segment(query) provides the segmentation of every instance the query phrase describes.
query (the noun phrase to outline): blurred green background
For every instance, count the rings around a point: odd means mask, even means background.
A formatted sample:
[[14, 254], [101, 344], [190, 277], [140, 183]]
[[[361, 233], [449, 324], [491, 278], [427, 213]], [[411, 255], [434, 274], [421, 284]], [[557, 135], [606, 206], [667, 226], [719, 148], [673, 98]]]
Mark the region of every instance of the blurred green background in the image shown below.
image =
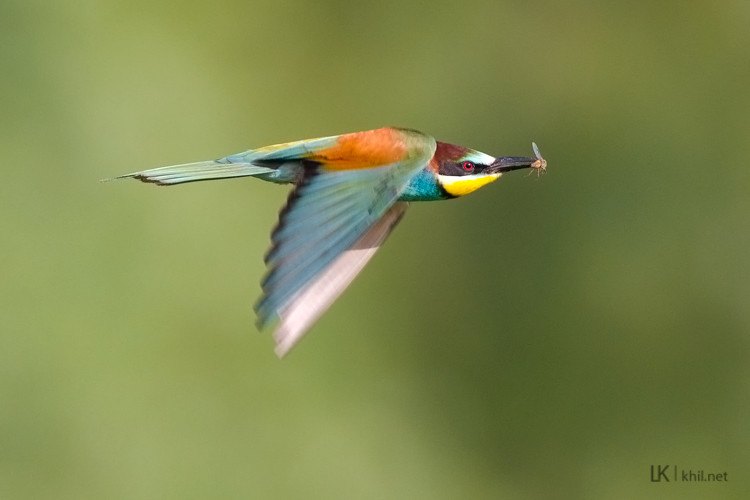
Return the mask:
[[[750, 4], [743, 0], [712, 2], [371, 2], [3, 0], [0, 6], [0, 147], [2, 151], [0, 319], [0, 499], [262, 498], [747, 498], [750, 491], [750, 278], [748, 271], [750, 196]], [[274, 357], [270, 335], [256, 333], [251, 306], [258, 295], [268, 237], [288, 189], [251, 180], [191, 184], [167, 189], [130, 182], [100, 184], [98, 179], [157, 166], [212, 158], [272, 143], [386, 126], [407, 126], [495, 155], [529, 155], [536, 140], [549, 163], [549, 173], [539, 179], [515, 173], [463, 200], [414, 206], [380, 254], [287, 359]], [[650, 482], [651, 464], [729, 474], [725, 484]]]

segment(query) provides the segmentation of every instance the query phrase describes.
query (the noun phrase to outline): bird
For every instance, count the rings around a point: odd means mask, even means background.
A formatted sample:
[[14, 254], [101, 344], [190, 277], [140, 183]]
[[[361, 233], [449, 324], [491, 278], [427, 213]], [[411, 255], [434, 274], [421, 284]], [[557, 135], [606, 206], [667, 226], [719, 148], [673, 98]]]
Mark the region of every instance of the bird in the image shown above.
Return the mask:
[[408, 128], [386, 127], [378, 129], [279, 144], [253, 149], [219, 159], [149, 169], [119, 176], [115, 179], [131, 178], [163, 187], [191, 182], [242, 177], [252, 177], [273, 183], [293, 185], [285, 206], [280, 211], [278, 222], [271, 235], [271, 245], [264, 259], [268, 270], [262, 282], [262, 294], [255, 307], [258, 328], [263, 331], [274, 325], [275, 352], [280, 358], [284, 357], [359, 274], [401, 219], [411, 202], [448, 200], [465, 196], [494, 181], [506, 172], [529, 168], [540, 174], [546, 171], [547, 163], [542, 157], [536, 143], [532, 143], [535, 157], [496, 157], [465, 147], [438, 141], [430, 135]]

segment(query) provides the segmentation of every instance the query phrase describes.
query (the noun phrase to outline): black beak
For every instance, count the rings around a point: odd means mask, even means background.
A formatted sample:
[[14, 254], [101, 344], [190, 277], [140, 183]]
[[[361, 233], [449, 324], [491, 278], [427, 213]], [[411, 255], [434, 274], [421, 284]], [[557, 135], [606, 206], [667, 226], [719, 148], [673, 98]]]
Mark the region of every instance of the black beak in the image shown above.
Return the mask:
[[494, 162], [488, 167], [487, 171], [490, 173], [504, 173], [519, 169], [532, 168], [540, 172], [546, 171], [547, 162], [542, 157], [539, 152], [538, 148], [535, 143], [532, 143], [536, 158], [524, 157], [502, 157], [496, 158]]

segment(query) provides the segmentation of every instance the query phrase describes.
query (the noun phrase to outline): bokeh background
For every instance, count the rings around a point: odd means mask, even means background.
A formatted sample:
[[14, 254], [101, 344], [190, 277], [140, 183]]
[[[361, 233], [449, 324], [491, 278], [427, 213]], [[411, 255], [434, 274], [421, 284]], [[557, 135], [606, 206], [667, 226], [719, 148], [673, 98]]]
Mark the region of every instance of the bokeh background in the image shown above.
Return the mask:
[[[748, 498], [750, 461], [750, 278], [748, 271], [750, 196], [750, 5], [747, 1], [371, 2], [3, 0], [0, 4], [0, 204], [0, 499], [268, 498]], [[101, 184], [99, 179], [156, 166], [206, 159], [283, 141], [369, 129], [387, 125], [408, 126], [494, 155], [529, 155], [533, 139], [549, 161], [549, 173], [539, 179], [517, 172], [463, 200], [415, 205], [373, 262], [287, 359], [273, 356], [271, 335], [255, 332], [253, 312], [269, 234], [288, 189], [247, 179], [161, 188], [128, 181]], [[651, 483], [650, 466], [727, 473], [728, 483]]]

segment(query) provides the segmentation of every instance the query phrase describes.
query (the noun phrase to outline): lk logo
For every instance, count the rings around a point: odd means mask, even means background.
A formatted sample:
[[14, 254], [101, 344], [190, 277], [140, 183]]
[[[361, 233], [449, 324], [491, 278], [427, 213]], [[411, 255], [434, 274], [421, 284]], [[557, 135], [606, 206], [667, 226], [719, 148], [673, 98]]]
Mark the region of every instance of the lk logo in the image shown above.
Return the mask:
[[[651, 482], [659, 482], [663, 481], [668, 482], [670, 481], [668, 474], [668, 471], [671, 465], [664, 465], [666, 466], [658, 465], [651, 465]], [[676, 479], [676, 466], [674, 466], [674, 470], [675, 470], [673, 478]]]

